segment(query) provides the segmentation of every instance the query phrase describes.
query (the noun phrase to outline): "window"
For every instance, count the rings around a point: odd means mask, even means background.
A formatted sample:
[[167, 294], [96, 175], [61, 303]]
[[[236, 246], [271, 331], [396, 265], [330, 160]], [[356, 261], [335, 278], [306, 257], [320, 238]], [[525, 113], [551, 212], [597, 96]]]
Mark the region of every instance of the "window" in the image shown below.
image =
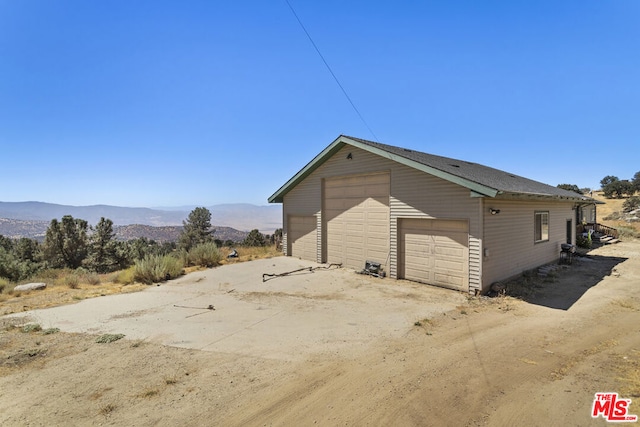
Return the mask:
[[541, 242], [549, 240], [549, 222], [548, 220], [549, 216], [549, 212], [535, 212], [535, 230], [534, 232], [535, 242]]

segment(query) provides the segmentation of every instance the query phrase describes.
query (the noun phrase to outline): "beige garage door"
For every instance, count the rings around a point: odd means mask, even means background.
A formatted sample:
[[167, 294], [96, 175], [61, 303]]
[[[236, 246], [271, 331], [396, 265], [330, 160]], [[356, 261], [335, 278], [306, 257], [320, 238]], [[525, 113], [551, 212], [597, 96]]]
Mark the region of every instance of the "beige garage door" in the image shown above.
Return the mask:
[[399, 237], [398, 270], [400, 278], [461, 290], [468, 290], [468, 222], [456, 220], [414, 219], [399, 219]]
[[317, 261], [317, 225], [315, 216], [296, 216], [292, 215], [288, 217], [288, 242], [290, 250], [287, 252], [293, 256], [312, 261]]
[[379, 262], [384, 266], [387, 261], [389, 250], [389, 173], [384, 173], [344, 176], [325, 180], [324, 195], [324, 219], [326, 226], [326, 260], [330, 263], [342, 263], [343, 266], [360, 270], [364, 268], [366, 261]]

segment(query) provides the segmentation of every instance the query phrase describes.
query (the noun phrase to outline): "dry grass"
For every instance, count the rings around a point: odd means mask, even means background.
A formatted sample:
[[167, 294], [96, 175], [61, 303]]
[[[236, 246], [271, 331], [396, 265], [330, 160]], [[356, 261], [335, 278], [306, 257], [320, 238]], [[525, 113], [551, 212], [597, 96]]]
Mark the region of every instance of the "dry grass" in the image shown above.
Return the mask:
[[114, 294], [140, 291], [148, 287], [142, 284], [135, 284], [127, 286], [121, 284], [110, 282], [103, 282], [98, 285], [92, 285], [85, 283], [79, 283], [78, 287], [74, 289], [64, 285], [54, 282], [44, 290], [7, 294], [0, 294], [0, 315], [26, 311], [34, 309], [51, 307], [73, 303], [84, 299]]
[[101, 407], [99, 411], [101, 415], [107, 416], [108, 415], [112, 413], [116, 408], [117, 407], [113, 404], [109, 403]]
[[155, 396], [159, 394], [160, 392], [159, 390], [155, 388], [151, 388], [144, 391], [139, 395], [139, 397], [146, 398], [150, 398]]
[[[85, 299], [115, 294], [141, 291], [149, 286], [139, 283], [133, 283], [133, 268], [107, 274], [77, 274], [71, 270], [51, 270], [43, 271], [29, 281], [47, 283], [47, 289], [28, 292], [13, 292], [15, 284], [3, 282], [4, 288], [0, 295], [0, 316], [13, 313], [74, 303]], [[222, 247], [221, 251], [224, 257], [221, 264], [241, 262], [264, 258], [270, 258], [283, 255], [274, 246], [249, 248], [243, 247], [235, 248], [240, 256], [232, 259], [225, 258], [231, 249]], [[185, 268], [186, 273], [204, 269], [200, 267]], [[72, 275], [74, 279], [68, 279]]]
[[600, 223], [610, 227], [617, 228], [623, 227], [630, 228], [640, 233], [640, 223], [634, 222], [629, 223], [623, 220], [605, 220], [604, 218], [608, 217], [617, 212], [623, 212], [623, 204], [627, 199], [609, 199], [605, 198], [602, 192], [593, 192], [593, 198], [606, 204], [602, 205], [597, 205], [597, 221]]
[[97, 343], [109, 343], [117, 341], [125, 337], [125, 335], [123, 334], [105, 334], [100, 336], [94, 341]]
[[575, 366], [583, 361], [587, 358], [603, 351], [612, 349], [619, 344], [616, 340], [611, 339], [611, 340], [604, 341], [590, 348], [584, 350], [579, 353], [570, 361], [552, 372], [551, 376], [553, 380], [559, 380], [565, 377]]
[[233, 263], [247, 261], [258, 259], [266, 259], [281, 256], [283, 251], [277, 250], [275, 246], [267, 246], [263, 247], [233, 247], [238, 253], [238, 258], [225, 258], [231, 252], [231, 248], [222, 248], [221, 251], [224, 256], [224, 258], [220, 264]]
[[619, 374], [617, 379], [622, 385], [620, 392], [621, 395], [626, 398], [640, 398], [640, 351], [636, 350], [632, 350], [632, 354], [621, 359], [620, 363], [617, 366], [617, 370]]

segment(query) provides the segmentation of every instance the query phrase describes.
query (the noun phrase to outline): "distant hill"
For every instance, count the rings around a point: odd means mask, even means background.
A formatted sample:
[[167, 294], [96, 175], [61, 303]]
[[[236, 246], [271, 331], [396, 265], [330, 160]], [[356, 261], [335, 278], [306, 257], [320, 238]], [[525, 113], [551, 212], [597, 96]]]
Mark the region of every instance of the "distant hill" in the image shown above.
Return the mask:
[[10, 238], [14, 238], [15, 239], [23, 237], [43, 241], [48, 227], [49, 221], [25, 220], [20, 220], [4, 218], [0, 218], [0, 235]]
[[117, 225], [142, 224], [155, 226], [176, 225], [182, 225], [182, 221], [187, 217], [188, 213], [159, 211], [146, 208], [132, 208], [103, 205], [83, 206], [71, 206], [37, 202], [0, 202], [0, 218], [43, 221], [47, 222], [55, 218], [60, 219], [65, 215], [69, 215], [86, 220], [91, 224], [97, 224], [101, 217], [109, 218]]
[[[0, 218], [24, 221], [45, 221], [47, 225], [54, 218], [60, 219], [65, 215], [69, 215], [86, 220], [92, 225], [97, 224], [102, 216], [111, 219], [115, 225], [125, 225], [138, 224], [158, 227], [167, 226], [180, 226], [194, 207], [187, 206], [176, 208], [165, 208], [159, 209], [120, 207], [105, 205], [81, 206], [71, 206], [37, 202], [0, 202]], [[243, 231], [258, 229], [264, 233], [271, 234], [276, 229], [282, 227], [282, 210], [281, 205], [260, 206], [249, 204], [222, 204], [207, 207], [212, 215], [211, 223], [219, 227], [228, 227]]]
[[[114, 232], [118, 240], [130, 240], [144, 237], [151, 240], [154, 240], [160, 243], [174, 241], [178, 240], [183, 228], [182, 226], [167, 226], [157, 227], [135, 224], [136, 225], [114, 226]], [[213, 227], [215, 230], [213, 237], [222, 241], [231, 240], [235, 242], [240, 242], [244, 240], [249, 233], [241, 231], [228, 227]]]
[[[164, 226], [156, 227], [147, 225], [133, 224], [134, 225], [114, 226], [114, 231], [116, 239], [121, 240], [130, 240], [143, 237], [162, 243], [166, 242], [177, 241], [183, 228], [182, 226]], [[49, 221], [25, 220], [19, 220], [0, 218], [0, 235], [15, 239], [23, 237], [43, 241], [49, 224]], [[215, 226], [214, 238], [224, 241], [229, 240], [236, 242], [244, 240], [248, 233], [228, 227], [219, 226]]]

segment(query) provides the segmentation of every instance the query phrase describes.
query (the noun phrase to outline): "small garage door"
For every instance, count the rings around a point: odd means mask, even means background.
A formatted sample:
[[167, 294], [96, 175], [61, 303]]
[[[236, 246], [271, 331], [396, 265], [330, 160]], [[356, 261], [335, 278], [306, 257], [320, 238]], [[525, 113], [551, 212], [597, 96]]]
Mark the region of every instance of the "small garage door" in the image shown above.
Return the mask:
[[358, 270], [363, 269], [367, 260], [381, 263], [383, 266], [387, 261], [389, 250], [389, 173], [377, 173], [364, 175], [355, 175], [326, 179], [324, 190], [324, 216], [326, 227], [326, 260], [330, 263], [341, 263], [346, 267]]
[[288, 253], [293, 256], [312, 261], [317, 261], [317, 225], [315, 216], [296, 216], [292, 215], [288, 217], [288, 243], [290, 249]]
[[399, 264], [398, 269], [400, 278], [461, 290], [468, 290], [468, 222], [459, 220], [413, 219], [399, 219]]

